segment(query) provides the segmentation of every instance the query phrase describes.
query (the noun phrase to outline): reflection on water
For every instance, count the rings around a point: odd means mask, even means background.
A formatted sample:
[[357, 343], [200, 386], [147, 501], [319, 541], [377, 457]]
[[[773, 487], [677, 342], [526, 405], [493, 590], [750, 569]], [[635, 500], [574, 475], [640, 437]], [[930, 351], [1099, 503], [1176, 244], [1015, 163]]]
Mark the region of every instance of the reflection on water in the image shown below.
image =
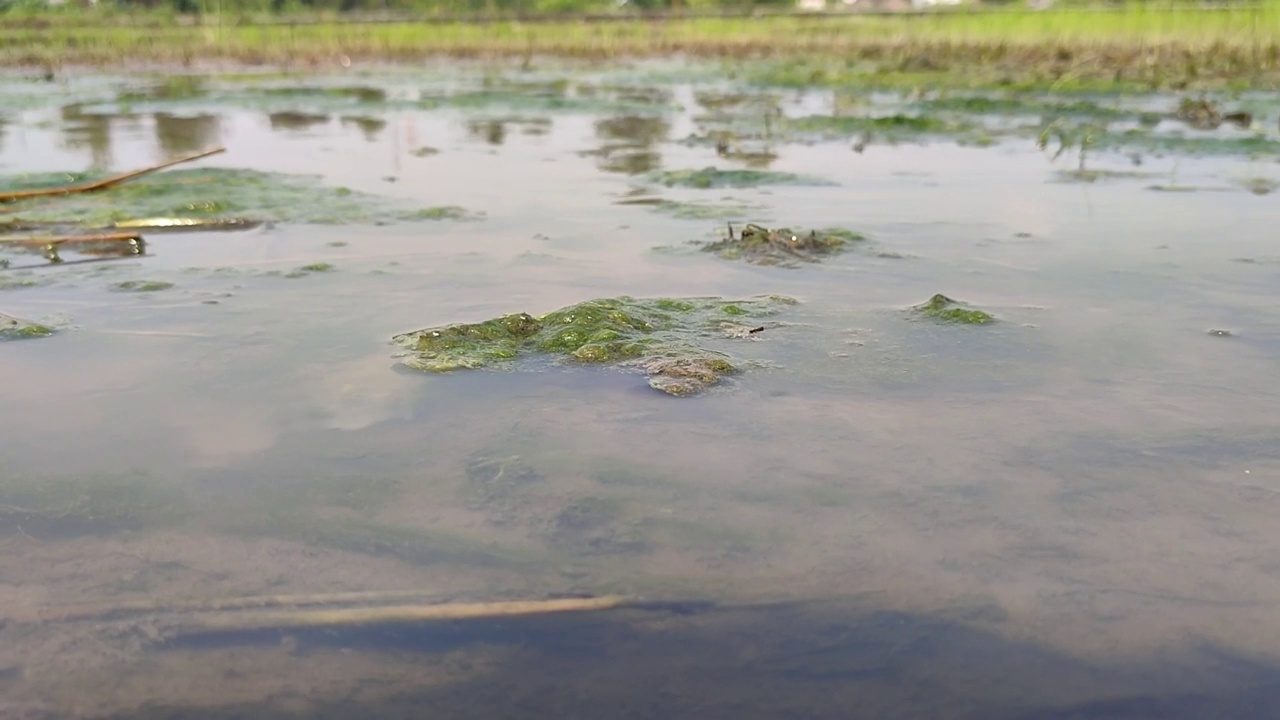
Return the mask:
[[[772, 169], [829, 179], [834, 185], [676, 189], [645, 182], [645, 173], [734, 163], [710, 142], [676, 142], [713, 126], [681, 110], [657, 117], [614, 108], [493, 117], [469, 109], [380, 111], [383, 93], [320, 87], [276, 93], [267, 129], [260, 106], [147, 111], [151, 124], [54, 107], [22, 115], [22, 148], [0, 147], [6, 172], [129, 168], [224, 141], [230, 151], [207, 162], [278, 172], [320, 173], [333, 185], [485, 211], [485, 221], [257, 228], [240, 232], [149, 236], [147, 258], [7, 274], [2, 311], [59, 326], [53, 338], [5, 344], [0, 399], [0, 712], [32, 717], [422, 717], [498, 717], [1271, 718], [1279, 705], [1280, 557], [1280, 431], [1275, 422], [1280, 335], [1274, 206], [1246, 192], [1157, 194], [1135, 179], [1086, 186], [1058, 184], [1034, 144], [870, 146], [859, 156], [844, 143], [770, 143]], [[395, 365], [394, 333], [522, 311], [537, 314], [597, 296], [748, 296], [772, 291], [801, 299], [765, 331], [731, 347], [745, 370], [702, 399], [674, 399], [652, 391], [636, 372], [534, 362], [515, 371], [420, 374]], [[220, 633], [168, 643], [161, 632], [191, 601], [408, 588], [443, 599], [496, 600], [614, 593], [672, 604], [553, 618]], [[724, 229], [696, 213], [719, 201], [744, 210], [729, 221], [853, 229], [869, 236], [847, 253], [793, 270], [732, 262], [688, 247]], [[741, 140], [761, 125], [757, 96], [703, 91], [697, 107]], [[940, 292], [993, 313], [991, 327], [935, 326], [903, 310]], [[1148, 160], [1144, 168], [1204, 185], [1257, 165], [1211, 157]], [[79, 603], [148, 608], [91, 621], [36, 622], [41, 608]], [[483, 91], [569, 98], [566, 82], [532, 79]], [[689, 212], [673, 216], [613, 202], [636, 189]], [[693, 90], [629, 93], [630, 102], [666, 103]], [[174, 283], [152, 294], [112, 291], [127, 280]], [[293, 272], [323, 262], [330, 272]]]
[[157, 142], [163, 154], [174, 157], [196, 153], [217, 145], [221, 143], [220, 117], [212, 114], [203, 114], [192, 116], [182, 116], [161, 112], [152, 114]]
[[111, 167], [114, 161], [112, 149], [112, 126], [113, 116], [104, 114], [90, 113], [83, 113], [80, 105], [73, 104], [64, 106], [61, 110], [61, 126], [63, 133], [62, 141], [65, 148], [76, 150], [88, 149], [90, 156], [90, 168], [101, 171]]
[[369, 142], [377, 142], [381, 133], [385, 128], [388, 123], [385, 119], [373, 117], [353, 116], [343, 116], [340, 121], [345, 125], [353, 125], [360, 129], [365, 139]]
[[490, 145], [501, 146], [505, 141], [507, 132], [505, 120], [473, 120], [466, 123], [466, 128], [469, 135]]
[[595, 131], [602, 144], [597, 153], [599, 158], [598, 166], [602, 171], [634, 175], [644, 174], [661, 168], [661, 155], [658, 146], [667, 139], [671, 126], [665, 118], [653, 116], [619, 116], [599, 119], [594, 123]]
[[281, 111], [268, 114], [271, 130], [298, 131], [305, 131], [317, 126], [327, 124], [330, 120], [329, 115], [292, 111]]

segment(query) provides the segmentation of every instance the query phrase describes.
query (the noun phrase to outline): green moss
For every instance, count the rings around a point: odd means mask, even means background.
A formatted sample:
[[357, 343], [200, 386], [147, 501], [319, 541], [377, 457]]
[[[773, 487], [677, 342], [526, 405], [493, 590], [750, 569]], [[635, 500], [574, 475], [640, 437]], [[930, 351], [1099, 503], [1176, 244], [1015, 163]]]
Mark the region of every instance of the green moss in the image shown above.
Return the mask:
[[950, 323], [976, 325], [984, 325], [994, 323], [996, 319], [991, 315], [983, 311], [966, 307], [952, 299], [940, 294], [936, 294], [927, 302], [912, 308], [919, 315], [943, 322]]
[[306, 272], [331, 272], [336, 270], [336, 266], [326, 262], [319, 262], [300, 267], [299, 270]]
[[155, 292], [165, 290], [174, 287], [174, 283], [165, 281], [123, 281], [112, 286], [114, 290], [128, 292]]
[[692, 395], [718, 383], [721, 377], [737, 371], [731, 359], [709, 345], [726, 337], [721, 325], [725, 314], [764, 317], [796, 301], [776, 295], [731, 302], [716, 298], [661, 299], [609, 298], [593, 300], [557, 310], [537, 318], [521, 312], [478, 323], [450, 325], [397, 335], [393, 340], [410, 351], [400, 361], [407, 366], [426, 371], [443, 371], [499, 365], [529, 353], [545, 354], [580, 363], [617, 365], [637, 368], [649, 376], [651, 386], [674, 395]]

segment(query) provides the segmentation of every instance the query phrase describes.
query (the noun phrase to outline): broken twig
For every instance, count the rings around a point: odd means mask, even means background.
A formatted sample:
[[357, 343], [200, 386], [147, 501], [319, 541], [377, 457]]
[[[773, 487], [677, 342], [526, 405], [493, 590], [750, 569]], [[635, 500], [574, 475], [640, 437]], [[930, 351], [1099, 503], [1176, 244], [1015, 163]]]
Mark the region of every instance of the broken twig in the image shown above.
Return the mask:
[[50, 188], [40, 188], [0, 193], [0, 203], [20, 200], [37, 197], [55, 196], [91, 192], [106, 189], [117, 184], [136, 178], [143, 175], [226, 151], [225, 147], [221, 146], [198, 153], [170, 160], [160, 164], [132, 171], [90, 183]]

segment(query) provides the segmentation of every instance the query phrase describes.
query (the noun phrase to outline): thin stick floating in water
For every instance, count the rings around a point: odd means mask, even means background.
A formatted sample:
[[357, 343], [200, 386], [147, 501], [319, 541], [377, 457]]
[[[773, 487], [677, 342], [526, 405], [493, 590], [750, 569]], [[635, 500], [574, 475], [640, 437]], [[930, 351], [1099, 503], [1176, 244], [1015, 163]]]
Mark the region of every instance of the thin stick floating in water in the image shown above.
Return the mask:
[[224, 152], [227, 148], [220, 146], [199, 153], [174, 159], [152, 166], [132, 171], [90, 183], [50, 188], [41, 188], [0, 193], [0, 203], [38, 197], [55, 196], [98, 191], [152, 172]]
[[371, 603], [409, 600], [413, 598], [424, 599], [433, 595], [428, 590], [412, 590], [359, 591], [327, 593], [263, 595], [184, 601], [170, 601], [140, 600], [115, 603], [90, 603], [48, 608], [39, 613], [38, 620], [47, 621], [102, 619], [131, 614], [165, 612], [198, 612], [325, 605], [360, 602]]
[[161, 635], [166, 638], [213, 633], [287, 628], [355, 626], [378, 623], [395, 623], [468, 620], [607, 610], [626, 606], [626, 598], [619, 596], [543, 600], [384, 606], [329, 609], [230, 612], [183, 618], [172, 623], [159, 623]]
[[87, 244], [113, 242], [126, 242], [143, 240], [141, 234], [137, 232], [119, 232], [117, 233], [104, 233], [84, 235], [73, 235], [38, 237], [0, 238], [0, 244], [12, 244], [28, 246], [41, 246], [65, 244]]

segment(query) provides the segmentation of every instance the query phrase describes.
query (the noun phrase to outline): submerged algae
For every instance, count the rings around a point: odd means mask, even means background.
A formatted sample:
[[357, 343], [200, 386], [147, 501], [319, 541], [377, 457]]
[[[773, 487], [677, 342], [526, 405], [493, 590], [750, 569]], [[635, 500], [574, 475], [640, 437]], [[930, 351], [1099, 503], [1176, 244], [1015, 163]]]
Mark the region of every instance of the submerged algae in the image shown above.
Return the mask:
[[769, 185], [798, 185], [821, 186], [834, 184], [826, 180], [785, 172], [743, 169], [721, 170], [713, 166], [695, 170], [680, 170], [659, 172], [654, 177], [655, 181], [669, 187], [677, 186], [701, 189], [724, 188], [745, 188]]
[[450, 325], [397, 335], [393, 340], [411, 351], [400, 361], [410, 368], [436, 372], [497, 365], [531, 352], [561, 357], [574, 362], [634, 367], [648, 375], [650, 387], [678, 396], [696, 394], [739, 370], [730, 357], [705, 346], [710, 339], [727, 337], [722, 326], [730, 317], [770, 315], [797, 301], [781, 296], [763, 296], [735, 302], [717, 298], [639, 299], [624, 296], [587, 301], [537, 317], [522, 312], [478, 323]]
[[[419, 220], [425, 217], [421, 208], [407, 207], [404, 201], [324, 185], [315, 177], [226, 168], [175, 169], [125, 183], [104, 191], [25, 201], [11, 205], [13, 214], [28, 223], [77, 223], [102, 226], [130, 227], [137, 218], [166, 218], [171, 225], [184, 221], [234, 217], [233, 225], [243, 226], [246, 220], [332, 224]], [[0, 178], [0, 189], [12, 190], [59, 186], [93, 179], [81, 174], [49, 173]]]
[[941, 294], [935, 294], [928, 302], [910, 308], [919, 315], [943, 322], [959, 324], [982, 325], [990, 324], [995, 322], [995, 318], [987, 312], [966, 307], [961, 303]]
[[125, 292], [155, 292], [165, 290], [174, 287], [174, 283], [166, 281], [148, 281], [144, 280], [136, 281], [131, 280], [118, 283], [112, 286], [113, 290]]

